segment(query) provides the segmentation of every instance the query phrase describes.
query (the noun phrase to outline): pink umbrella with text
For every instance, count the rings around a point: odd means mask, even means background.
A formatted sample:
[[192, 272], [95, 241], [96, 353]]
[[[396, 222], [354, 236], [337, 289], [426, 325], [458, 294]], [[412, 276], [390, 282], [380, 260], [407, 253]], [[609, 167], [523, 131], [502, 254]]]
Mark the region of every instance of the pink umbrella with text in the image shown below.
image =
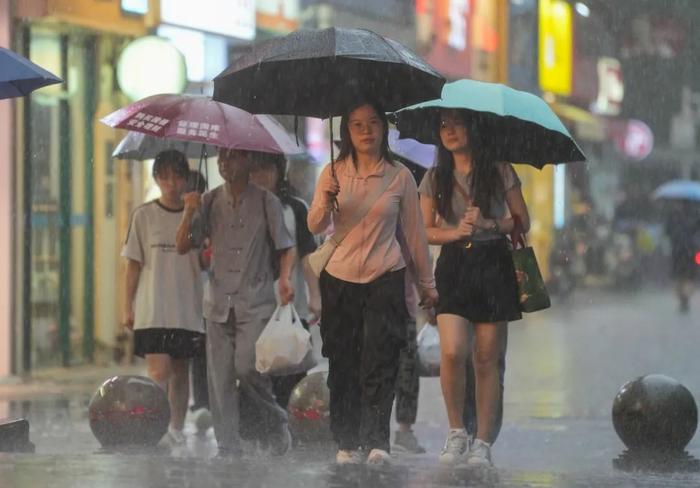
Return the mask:
[[145, 98], [120, 109], [104, 117], [101, 121], [110, 127], [139, 132], [153, 136], [184, 141], [189, 141], [226, 148], [292, 155], [304, 152], [280, 123], [269, 115], [254, 115], [233, 106], [214, 101], [210, 97], [199, 95], [184, 95], [162, 94]]

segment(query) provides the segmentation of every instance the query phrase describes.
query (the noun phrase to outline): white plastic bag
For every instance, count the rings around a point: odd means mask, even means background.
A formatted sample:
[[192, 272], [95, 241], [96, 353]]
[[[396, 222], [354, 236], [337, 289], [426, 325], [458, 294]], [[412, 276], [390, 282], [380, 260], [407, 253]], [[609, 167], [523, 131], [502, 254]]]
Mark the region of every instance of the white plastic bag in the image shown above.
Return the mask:
[[315, 366], [316, 362], [312, 349], [310, 333], [304, 328], [294, 307], [291, 303], [283, 306], [278, 306], [268, 323], [256, 342], [255, 346], [256, 354], [256, 368], [258, 372], [273, 375], [286, 375], [304, 372]]
[[425, 377], [432, 377], [440, 375], [440, 344], [439, 333], [437, 327], [430, 324], [426, 323], [419, 332], [417, 338], [417, 350], [419, 375]]

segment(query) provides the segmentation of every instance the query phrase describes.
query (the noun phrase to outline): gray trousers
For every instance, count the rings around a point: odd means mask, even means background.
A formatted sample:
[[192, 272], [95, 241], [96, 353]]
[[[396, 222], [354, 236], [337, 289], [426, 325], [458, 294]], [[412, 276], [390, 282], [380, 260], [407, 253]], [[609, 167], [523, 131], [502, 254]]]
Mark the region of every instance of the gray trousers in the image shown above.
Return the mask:
[[411, 319], [407, 321], [407, 339], [406, 344], [400, 351], [397, 377], [396, 384], [396, 395], [395, 418], [397, 423], [413, 425], [416, 421], [418, 404], [419, 388], [419, 374], [417, 364], [417, 348], [416, 339], [417, 333], [415, 320]]
[[273, 419], [279, 423], [287, 423], [287, 413], [276, 403], [272, 390], [272, 384], [270, 378], [259, 373], [255, 368], [255, 343], [266, 325], [270, 317], [264, 317], [258, 320], [249, 322], [236, 322], [235, 313], [231, 308], [227, 323], [222, 323], [207, 321], [206, 347], [207, 351], [207, 372], [209, 391], [209, 399], [216, 439], [220, 449], [235, 449], [240, 447], [239, 412], [239, 391], [245, 392], [246, 401], [252, 403], [251, 407], [269, 419]]

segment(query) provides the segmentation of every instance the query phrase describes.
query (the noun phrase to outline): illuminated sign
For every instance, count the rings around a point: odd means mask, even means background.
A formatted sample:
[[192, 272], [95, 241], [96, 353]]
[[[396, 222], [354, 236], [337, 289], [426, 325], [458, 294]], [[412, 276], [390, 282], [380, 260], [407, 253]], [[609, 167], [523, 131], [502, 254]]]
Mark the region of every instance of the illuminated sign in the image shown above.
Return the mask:
[[624, 96], [624, 85], [622, 75], [622, 71], [620, 63], [617, 59], [604, 57], [599, 59], [597, 64], [598, 78], [599, 84], [598, 95], [593, 107], [595, 112], [605, 115], [618, 115], [621, 110], [621, 106]]
[[651, 153], [654, 143], [654, 138], [653, 133], [647, 124], [639, 120], [631, 119], [617, 127], [616, 133], [614, 138], [618, 150], [627, 157], [639, 161], [644, 159]]
[[251, 40], [255, 38], [256, 20], [256, 9], [255, 0], [198, 0], [195, 4], [181, 0], [161, 0], [161, 21], [165, 23], [240, 39]]
[[449, 22], [449, 26], [447, 40], [447, 44], [455, 50], [464, 51], [468, 46], [469, 32], [467, 19], [469, 14], [469, 0], [449, 0], [448, 14]]
[[172, 43], [163, 38], [155, 36], [147, 36], [132, 41], [125, 47], [120, 56], [117, 65], [117, 77], [120, 88], [130, 100], [135, 101], [153, 95], [163, 93], [182, 93], [186, 86], [186, 68], [184, 56], [180, 52]]
[[449, 79], [466, 78], [470, 76], [472, 63], [471, 42], [471, 20], [472, 0], [435, 0], [431, 3], [423, 1], [416, 3], [416, 19], [419, 42], [419, 51], [432, 66]]
[[54, 21], [75, 27], [80, 27], [92, 30], [116, 33], [123, 36], [139, 36], [147, 34], [146, 18], [144, 14], [144, 4], [148, 5], [148, 0], [23, 0], [10, 3], [16, 7], [14, 14], [16, 18], [26, 18], [47, 17]]
[[272, 31], [283, 32], [288, 32], [294, 30], [298, 27], [299, 11], [299, 0], [257, 0], [256, 3], [257, 12], [256, 16], [258, 28]]
[[498, 21], [500, 14], [499, 3], [488, 0], [473, 0], [471, 12], [471, 19], [472, 30], [471, 34], [472, 64], [472, 77], [481, 81], [500, 82], [505, 80], [499, 79], [499, 52], [500, 42]]
[[539, 75], [541, 89], [560, 95], [569, 96], [572, 90], [572, 62], [573, 58], [572, 21], [572, 6], [564, 0], [540, 0], [539, 7]]
[[143, 15], [147, 14], [149, 10], [149, 0], [121, 0], [121, 7], [122, 11], [130, 14]]

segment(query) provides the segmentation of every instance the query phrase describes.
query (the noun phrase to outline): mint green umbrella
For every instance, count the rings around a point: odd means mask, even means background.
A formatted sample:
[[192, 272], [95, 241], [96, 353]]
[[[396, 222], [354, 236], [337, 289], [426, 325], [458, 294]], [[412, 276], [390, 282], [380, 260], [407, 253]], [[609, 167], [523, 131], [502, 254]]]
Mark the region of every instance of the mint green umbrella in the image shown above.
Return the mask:
[[527, 164], [540, 168], [549, 163], [559, 163], [585, 160], [585, 156], [565, 127], [544, 100], [532, 94], [510, 88], [504, 85], [464, 79], [445, 84], [442, 89], [441, 98], [416, 104], [397, 111], [394, 115], [401, 138], [412, 138], [427, 144], [436, 144], [440, 141], [438, 131], [440, 109], [462, 109], [478, 124], [478, 141], [494, 159]]

